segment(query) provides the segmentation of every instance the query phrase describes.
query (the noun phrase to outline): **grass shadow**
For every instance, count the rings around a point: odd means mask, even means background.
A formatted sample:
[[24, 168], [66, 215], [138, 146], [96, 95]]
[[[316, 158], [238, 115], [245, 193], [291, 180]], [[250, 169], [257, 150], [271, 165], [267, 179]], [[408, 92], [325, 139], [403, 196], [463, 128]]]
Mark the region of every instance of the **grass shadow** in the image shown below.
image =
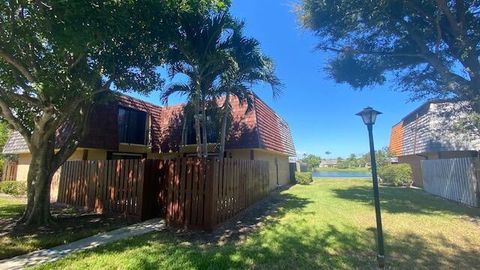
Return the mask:
[[[145, 235], [113, 243], [103, 247], [72, 256], [53, 264], [42, 265], [41, 269], [62, 269], [73, 264], [77, 268], [87, 269], [116, 268], [139, 269], [376, 269], [376, 248], [374, 228], [359, 227], [348, 221], [350, 217], [338, 220], [326, 219], [319, 223], [312, 223], [310, 219], [322, 219], [321, 211], [314, 213], [310, 213], [318, 193], [311, 193], [310, 197], [301, 197], [294, 194], [306, 194], [297, 189], [293, 192], [284, 192], [277, 194], [269, 201], [258, 204], [241, 216], [206, 238], [177, 233], [170, 230]], [[435, 235], [423, 235], [413, 229], [396, 234], [385, 233], [387, 269], [472, 269], [480, 264], [480, 250], [477, 243], [464, 238], [462, 243], [443, 237], [440, 230], [435, 231]], [[343, 199], [361, 203], [370, 203], [371, 190], [367, 187], [352, 186], [345, 189], [350, 193], [339, 193], [341, 189], [337, 187], [331, 189], [336, 196], [346, 196]], [[397, 190], [405, 189], [386, 190], [382, 187], [382, 196], [388, 201], [398, 197]], [[419, 203], [414, 199], [409, 198], [420, 191], [413, 190], [400, 200], [410, 199], [409, 204]], [[429, 215], [442, 210], [440, 205], [424, 211]], [[222, 239], [228, 230], [246, 231]], [[398, 205], [387, 211], [402, 213]], [[335, 211], [335, 205], [326, 205], [328, 212]], [[419, 213], [423, 213], [421, 209], [407, 209]], [[316, 186], [308, 186], [301, 189], [310, 189]], [[431, 195], [423, 199], [431, 199]]]
[[[185, 234], [181, 235], [169, 230], [113, 243], [91, 251], [84, 252], [80, 257], [114, 257], [119, 254], [130, 258], [126, 265], [122, 262], [122, 267], [140, 269], [188, 269], [307, 269], [330, 268], [350, 268], [362, 266], [371, 266], [373, 262], [374, 252], [366, 246], [366, 242], [362, 240], [361, 234], [352, 227], [347, 229], [331, 225], [322, 230], [301, 226], [297, 223], [285, 223], [281, 221], [284, 216], [293, 212], [300, 212], [313, 201], [286, 193], [275, 195], [270, 199], [255, 206], [230, 223], [226, 224], [206, 240], [198, 235], [209, 235], [197, 232], [194, 236]], [[104, 264], [107, 260], [89, 262], [88, 267], [100, 268], [113, 266]], [[229, 236], [224, 242], [225, 233], [234, 230], [240, 233]], [[54, 266], [61, 268], [71, 262], [67, 260]], [[45, 270], [53, 265], [45, 265]], [[75, 255], [69, 260], [76, 260]]]

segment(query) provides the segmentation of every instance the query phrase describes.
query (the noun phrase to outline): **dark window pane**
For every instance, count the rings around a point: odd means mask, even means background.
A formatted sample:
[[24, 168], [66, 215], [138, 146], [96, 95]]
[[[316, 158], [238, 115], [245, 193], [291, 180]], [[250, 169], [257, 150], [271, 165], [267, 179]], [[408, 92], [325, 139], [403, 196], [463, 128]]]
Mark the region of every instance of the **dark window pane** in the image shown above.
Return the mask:
[[123, 108], [119, 108], [118, 119], [118, 129], [119, 141], [122, 142], [126, 142], [127, 121], [128, 119], [128, 111]]
[[146, 144], [145, 136], [146, 138], [146, 121], [147, 113], [127, 108], [119, 108], [119, 114], [118, 118], [119, 128], [119, 138], [121, 143], [140, 144]]

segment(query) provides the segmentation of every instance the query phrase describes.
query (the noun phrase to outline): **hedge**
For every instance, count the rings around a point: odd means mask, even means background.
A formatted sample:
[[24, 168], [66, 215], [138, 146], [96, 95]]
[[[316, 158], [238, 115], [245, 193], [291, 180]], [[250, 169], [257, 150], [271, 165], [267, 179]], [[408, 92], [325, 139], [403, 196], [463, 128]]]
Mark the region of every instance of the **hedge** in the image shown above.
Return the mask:
[[391, 165], [385, 165], [379, 168], [378, 174], [381, 179], [382, 183], [388, 184], [396, 186], [410, 186], [413, 181], [412, 174], [412, 170], [409, 164], [393, 164]]
[[310, 184], [313, 180], [312, 173], [308, 172], [296, 172], [295, 175], [296, 181], [298, 184], [305, 185]]
[[26, 183], [27, 182], [19, 181], [3, 181], [1, 182], [0, 183], [0, 193], [4, 193], [17, 196], [18, 195], [25, 195], [27, 190]]

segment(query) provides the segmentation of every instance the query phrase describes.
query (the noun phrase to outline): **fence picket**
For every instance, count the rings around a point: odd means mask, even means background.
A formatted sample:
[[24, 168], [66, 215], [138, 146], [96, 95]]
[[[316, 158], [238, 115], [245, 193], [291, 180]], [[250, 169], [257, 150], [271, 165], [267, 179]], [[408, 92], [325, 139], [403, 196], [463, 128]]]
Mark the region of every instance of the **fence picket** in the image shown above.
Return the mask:
[[425, 160], [421, 162], [424, 190], [429, 193], [436, 195], [471, 206], [476, 207], [480, 206], [479, 204], [480, 196], [476, 190], [480, 180], [475, 174], [478, 158], [457, 158], [455, 159]]
[[[179, 226], [211, 229], [231, 218], [268, 194], [268, 182], [269, 166], [267, 162], [246, 160], [220, 159], [204, 160], [196, 158], [178, 158], [180, 159], [162, 161], [144, 160], [77, 161], [70, 161], [65, 163], [60, 170], [58, 198], [58, 202], [86, 208], [101, 213], [111, 213], [140, 218], [149, 210], [148, 217], [153, 213], [164, 215], [168, 223]], [[143, 202], [148, 203], [143, 208]], [[456, 196], [465, 196], [461, 193]], [[146, 180], [149, 184], [144, 186]]]

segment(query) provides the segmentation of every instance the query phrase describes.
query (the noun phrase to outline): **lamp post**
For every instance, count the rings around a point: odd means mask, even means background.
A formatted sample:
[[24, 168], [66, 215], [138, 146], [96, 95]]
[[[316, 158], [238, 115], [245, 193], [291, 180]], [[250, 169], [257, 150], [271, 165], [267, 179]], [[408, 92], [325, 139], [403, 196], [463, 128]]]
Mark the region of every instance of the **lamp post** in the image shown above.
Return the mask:
[[381, 215], [379, 196], [378, 180], [377, 173], [377, 169], [373, 136], [373, 126], [375, 123], [377, 115], [382, 114], [381, 112], [377, 111], [370, 107], [367, 107], [362, 111], [356, 114], [356, 115], [360, 116], [367, 127], [369, 136], [370, 150], [370, 157], [372, 172], [373, 185], [374, 197], [375, 208], [377, 229], [377, 245], [378, 251], [377, 258], [378, 266], [383, 269], [385, 265], [384, 250], [384, 245], [382, 224]]

